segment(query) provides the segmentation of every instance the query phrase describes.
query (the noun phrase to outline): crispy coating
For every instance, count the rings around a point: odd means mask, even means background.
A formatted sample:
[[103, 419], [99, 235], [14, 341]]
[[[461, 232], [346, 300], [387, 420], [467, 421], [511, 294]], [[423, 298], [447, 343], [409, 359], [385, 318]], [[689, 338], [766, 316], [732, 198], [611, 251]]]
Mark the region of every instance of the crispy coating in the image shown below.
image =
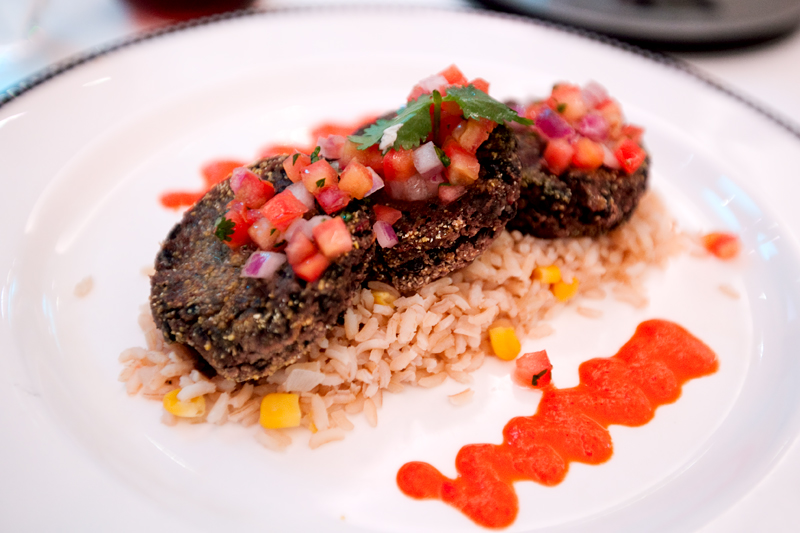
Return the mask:
[[[191, 347], [220, 374], [230, 379], [241, 381], [267, 376], [296, 361], [309, 351], [311, 343], [324, 335], [328, 327], [334, 325], [365, 278], [374, 254], [374, 241], [370, 208], [354, 203], [341, 213], [348, 214], [346, 222], [353, 238], [354, 249], [333, 262], [317, 282], [309, 283], [297, 278], [287, 263], [269, 280], [240, 277], [240, 269], [256, 247], [249, 245], [234, 251], [214, 236], [216, 222], [234, 196], [227, 180], [215, 187], [184, 215], [183, 220], [172, 229], [156, 258], [154, 275], [151, 280], [150, 305], [155, 321], [167, 340]], [[291, 184], [282, 168], [283, 156], [261, 160], [249, 168], [273, 184], [279, 192]]]
[[520, 165], [516, 152], [516, 141], [510, 130], [502, 124], [494, 129], [488, 140], [476, 151], [481, 167], [479, 179], [469, 187], [464, 195], [446, 206], [438, 200], [411, 202], [393, 200], [382, 192], [373, 196], [375, 203], [387, 205], [401, 211], [403, 216], [393, 227], [398, 237], [398, 243], [392, 248], [376, 247], [376, 256], [370, 277], [389, 283], [405, 294], [412, 293], [427, 284], [469, 264], [488, 248], [515, 213], [520, 184]]
[[613, 170], [605, 167], [589, 172], [571, 169], [556, 177], [542, 163], [541, 157], [546, 144], [534, 131], [519, 128], [515, 130], [522, 169], [522, 183], [517, 215], [508, 224], [508, 230], [517, 230], [540, 238], [591, 237], [606, 233], [629, 219], [646, 189], [650, 163], [649, 157], [631, 176], [620, 170]]

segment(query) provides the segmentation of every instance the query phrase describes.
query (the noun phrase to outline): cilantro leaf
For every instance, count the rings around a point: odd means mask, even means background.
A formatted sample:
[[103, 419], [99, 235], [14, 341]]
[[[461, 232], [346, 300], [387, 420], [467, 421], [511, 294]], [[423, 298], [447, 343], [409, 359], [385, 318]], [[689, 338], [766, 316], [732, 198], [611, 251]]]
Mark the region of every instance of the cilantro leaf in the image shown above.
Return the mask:
[[358, 150], [364, 150], [375, 144], [379, 144], [385, 130], [394, 126], [401, 125], [396, 138], [392, 146], [395, 149], [411, 149], [418, 146], [426, 138], [432, 127], [429, 109], [432, 102], [431, 95], [425, 94], [398, 111], [397, 115], [390, 119], [381, 119], [367, 128], [362, 135], [355, 135], [348, 138], [353, 142], [360, 145]]
[[235, 222], [225, 217], [220, 217], [216, 224], [215, 233], [214, 233], [217, 238], [224, 242], [228, 242], [232, 240], [231, 236], [234, 232], [236, 224]]
[[511, 121], [526, 125], [532, 125], [534, 122], [527, 118], [521, 117], [512, 109], [471, 85], [464, 87], [449, 87], [443, 101], [454, 101], [460, 106], [465, 117], [476, 119], [485, 118], [500, 124], [506, 121]]
[[294, 166], [297, 162], [297, 160], [301, 154], [300, 153], [296, 153], [293, 156], [292, 163]]
[[[462, 110], [464, 117], [476, 119], [485, 118], [498, 123], [513, 121], [525, 125], [532, 125], [533, 121], [520, 116], [512, 109], [471, 85], [464, 87], [448, 87], [446, 97], [435, 91], [431, 94], [424, 94], [398, 111], [397, 115], [390, 119], [380, 119], [366, 128], [362, 135], [349, 135], [349, 140], [359, 145], [358, 149], [363, 150], [380, 143], [387, 129], [400, 127], [390, 148], [408, 150], [418, 147], [432, 131], [438, 130], [441, 106], [441, 102], [455, 101]], [[430, 108], [434, 104], [434, 120], [432, 124]]]
[[538, 385], [538, 381], [546, 375], [549, 370], [550, 369], [546, 369], [537, 374], [533, 375], [531, 383], [533, 387]]
[[320, 159], [321, 159], [319, 155], [321, 150], [321, 146], [317, 146], [310, 156], [310, 159], [312, 164], [316, 162]]
[[321, 188], [324, 186], [325, 182], [325, 178], [323, 178], [316, 181], [315, 184], [317, 188]]

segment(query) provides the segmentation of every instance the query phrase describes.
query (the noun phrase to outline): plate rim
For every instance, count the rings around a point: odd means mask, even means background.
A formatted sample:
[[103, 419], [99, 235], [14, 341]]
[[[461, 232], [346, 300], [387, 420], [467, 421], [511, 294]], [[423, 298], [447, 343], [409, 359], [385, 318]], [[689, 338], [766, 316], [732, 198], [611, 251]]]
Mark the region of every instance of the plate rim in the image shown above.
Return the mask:
[[666, 67], [680, 71], [744, 105], [769, 120], [800, 141], [800, 125], [754, 98], [741, 92], [716, 78], [706, 71], [672, 55], [644, 48], [598, 32], [566, 23], [549, 20], [536, 16], [531, 16], [466, 7], [452, 9], [421, 6], [404, 6], [397, 4], [364, 5], [345, 4], [333, 6], [315, 6], [272, 8], [253, 7], [196, 18], [143, 31], [102, 44], [52, 64], [24, 78], [0, 93], [0, 109], [30, 91], [54, 78], [83, 64], [136, 44], [186, 30], [240, 18], [289, 13], [360, 11], [364, 10], [388, 12], [399, 10], [412, 10], [434, 12], [459, 12], [474, 16], [501, 19], [559, 31], [601, 43], [626, 52], [642, 57]]

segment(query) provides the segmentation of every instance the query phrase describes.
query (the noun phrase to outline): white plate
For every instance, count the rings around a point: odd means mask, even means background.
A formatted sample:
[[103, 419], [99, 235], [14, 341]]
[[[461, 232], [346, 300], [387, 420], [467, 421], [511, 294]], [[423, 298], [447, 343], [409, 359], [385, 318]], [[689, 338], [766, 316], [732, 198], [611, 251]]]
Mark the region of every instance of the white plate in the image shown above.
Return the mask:
[[[120, 350], [144, 342], [135, 321], [149, 290], [142, 273], [177, 216], [158, 207], [157, 195], [166, 189], [198, 187], [198, 166], [221, 155], [251, 160], [259, 147], [270, 141], [304, 141], [308, 126], [326, 119], [346, 120], [399, 105], [415, 81], [454, 62], [469, 75], [490, 79], [494, 96], [524, 98], [545, 94], [554, 81], [601, 81], [622, 104], [630, 121], [645, 126], [653, 161], [653, 184], [687, 230], [729, 229], [741, 234], [746, 252], [733, 264], [682, 257], [649, 277], [650, 306], [641, 312], [608, 301], [603, 320], [590, 321], [569, 310], [556, 320], [557, 335], [526, 347], [546, 348], [555, 364], [554, 378], [559, 387], [577, 384], [577, 366], [583, 359], [614, 354], [643, 319], [659, 316], [680, 322], [716, 350], [722, 364], [717, 374], [688, 383], [677, 403], [659, 408], [654, 421], [641, 428], [611, 427], [616, 454], [600, 467], [573, 464], [564, 483], [554, 488], [519, 482], [521, 513], [509, 530], [666, 531], [696, 529], [723, 514], [767, 476], [800, 431], [800, 345], [797, 241], [799, 184], [782, 166], [800, 159], [799, 139], [769, 119], [696, 78], [641, 56], [552, 28], [518, 20], [473, 14], [417, 10], [330, 11], [248, 15], [140, 41], [72, 68], [0, 107], [0, 152], [5, 193], [2, 197], [0, 373], [1, 478], [0, 523], [4, 530], [204, 531], [246, 528], [275, 531], [478, 531], [478, 527], [441, 502], [418, 502], [402, 496], [394, 482], [397, 467], [409, 460], [426, 460], [453, 476], [455, 451], [469, 442], [500, 442], [502, 427], [510, 417], [534, 412], [538, 395], [511, 387], [507, 366], [491, 361], [476, 373], [474, 402], [457, 410], [445, 398], [464, 387], [454, 384], [387, 397], [377, 430], [360, 421], [346, 440], [310, 452], [299, 434], [291, 450], [280, 455], [263, 450], [252, 438], [253, 429], [199, 426], [168, 428], [159, 424], [160, 404], [127, 395], [116, 380]], [[85, 300], [73, 296], [75, 283], [91, 274], [95, 288]], [[717, 289], [721, 282], [732, 284], [743, 296], [734, 301]]]

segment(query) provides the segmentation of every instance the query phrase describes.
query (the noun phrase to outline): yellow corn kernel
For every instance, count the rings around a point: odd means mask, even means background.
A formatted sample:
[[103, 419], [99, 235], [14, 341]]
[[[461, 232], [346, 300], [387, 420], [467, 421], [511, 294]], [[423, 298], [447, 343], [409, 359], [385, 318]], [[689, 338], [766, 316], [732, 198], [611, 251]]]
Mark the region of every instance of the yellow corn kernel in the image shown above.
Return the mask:
[[490, 343], [495, 354], [498, 358], [509, 361], [515, 359], [521, 350], [521, 345], [512, 326], [506, 324], [507, 321], [497, 321], [489, 330]]
[[181, 389], [175, 389], [166, 394], [163, 399], [163, 405], [166, 411], [178, 417], [187, 418], [196, 418], [205, 415], [206, 405], [204, 396], [199, 396], [185, 402], [178, 399], [177, 396]]
[[373, 290], [372, 292], [374, 299], [375, 303], [380, 305], [391, 306], [397, 298], [394, 295], [388, 292], [384, 291]]
[[553, 294], [559, 301], [563, 302], [568, 300], [575, 296], [578, 290], [579, 284], [579, 280], [575, 277], [570, 284], [560, 281], [552, 285], [550, 289]]
[[543, 284], [553, 284], [561, 281], [561, 273], [559, 268], [556, 264], [544, 267], [536, 267], [533, 272], [532, 278], [539, 281]]
[[261, 403], [260, 414], [260, 423], [264, 428], [271, 429], [276, 429], [292, 427], [296, 427], [300, 425], [301, 413], [299, 403], [299, 395], [292, 393], [273, 393], [265, 395]]

